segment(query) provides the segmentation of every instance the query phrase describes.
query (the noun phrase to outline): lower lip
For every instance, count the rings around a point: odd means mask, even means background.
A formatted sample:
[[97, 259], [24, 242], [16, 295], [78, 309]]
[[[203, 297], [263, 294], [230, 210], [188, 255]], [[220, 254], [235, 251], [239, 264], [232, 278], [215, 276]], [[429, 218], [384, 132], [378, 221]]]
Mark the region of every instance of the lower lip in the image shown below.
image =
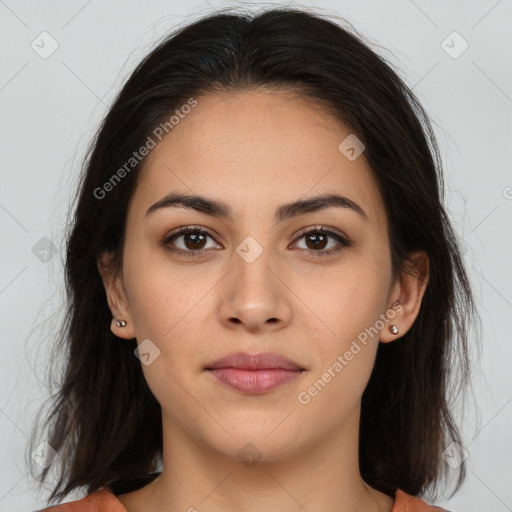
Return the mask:
[[250, 394], [259, 394], [276, 388], [296, 378], [304, 372], [300, 370], [272, 369], [248, 370], [233, 368], [220, 368], [218, 369], [207, 370], [212, 374], [222, 383], [234, 389]]

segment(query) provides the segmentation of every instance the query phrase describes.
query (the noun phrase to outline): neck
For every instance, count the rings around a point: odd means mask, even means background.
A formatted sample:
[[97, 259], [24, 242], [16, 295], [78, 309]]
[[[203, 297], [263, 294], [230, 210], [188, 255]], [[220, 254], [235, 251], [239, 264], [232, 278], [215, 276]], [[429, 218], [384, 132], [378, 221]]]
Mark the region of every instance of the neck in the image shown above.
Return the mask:
[[[393, 498], [372, 488], [363, 481], [359, 472], [358, 451], [359, 408], [346, 419], [342, 428], [333, 429], [328, 435], [307, 446], [301, 445], [292, 453], [278, 453], [279, 442], [273, 447], [269, 436], [253, 442], [254, 447], [264, 447], [268, 456], [257, 448], [249, 448], [243, 440], [238, 443], [239, 448], [230, 456], [200, 444], [168, 418], [163, 417], [164, 446], [162, 473], [153, 481], [137, 493], [137, 500], [119, 497], [129, 512], [138, 512], [144, 510], [158, 510], [162, 512], [173, 512], [177, 510], [227, 512], [280, 510], [280, 512], [296, 512], [299, 507], [310, 512], [351, 512], [355, 511], [376, 512], [391, 512], [394, 502]], [[229, 442], [234, 445], [232, 437]]]

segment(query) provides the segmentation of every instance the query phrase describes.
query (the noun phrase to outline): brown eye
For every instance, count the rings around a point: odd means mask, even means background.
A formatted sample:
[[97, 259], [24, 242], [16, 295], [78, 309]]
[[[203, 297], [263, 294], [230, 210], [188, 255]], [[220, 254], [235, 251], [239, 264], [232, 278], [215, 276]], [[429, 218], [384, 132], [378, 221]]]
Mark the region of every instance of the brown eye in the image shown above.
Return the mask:
[[[319, 256], [330, 255], [341, 251], [343, 247], [348, 247], [352, 245], [352, 243], [340, 235], [329, 230], [321, 228], [315, 228], [302, 234], [298, 240], [305, 239], [306, 249], [315, 256]], [[329, 239], [333, 239], [339, 243], [332, 245], [329, 249], [325, 250], [329, 243]]]
[[324, 249], [330, 236], [323, 233], [312, 233], [305, 236], [306, 242], [309, 248], [314, 249]]
[[[208, 249], [205, 247], [208, 238], [214, 238], [207, 230], [200, 228], [193, 228], [186, 226], [176, 232], [166, 236], [161, 243], [168, 251], [181, 255], [190, 256], [195, 256], [202, 253]], [[182, 239], [181, 244], [183, 246], [177, 246], [175, 241]]]
[[184, 244], [187, 249], [195, 250], [193, 249], [203, 249], [205, 244], [206, 239], [208, 235], [205, 235], [201, 233], [186, 233], [181, 235], [183, 238]]
[[[213, 235], [208, 231], [203, 228], [197, 228], [186, 226], [181, 228], [176, 232], [169, 234], [161, 241], [161, 245], [167, 250], [176, 254], [191, 257], [203, 255], [209, 249], [206, 246], [208, 238], [214, 239]], [[315, 228], [302, 234], [297, 240], [305, 239], [306, 247], [303, 249], [314, 257], [321, 256], [327, 256], [341, 251], [343, 247], [348, 247], [352, 246], [352, 242], [338, 234], [330, 230], [321, 228]], [[222, 248], [222, 246], [214, 244], [212, 248]], [[181, 247], [175, 242], [181, 239]], [[333, 241], [337, 242], [332, 245]]]

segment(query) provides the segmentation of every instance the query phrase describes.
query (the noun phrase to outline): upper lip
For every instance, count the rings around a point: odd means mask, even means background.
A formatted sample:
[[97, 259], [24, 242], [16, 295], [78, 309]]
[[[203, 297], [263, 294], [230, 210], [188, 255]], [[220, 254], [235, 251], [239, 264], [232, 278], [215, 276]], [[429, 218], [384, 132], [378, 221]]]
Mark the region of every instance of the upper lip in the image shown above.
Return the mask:
[[300, 365], [289, 359], [281, 355], [269, 352], [265, 352], [257, 354], [251, 354], [243, 352], [237, 352], [221, 358], [210, 364], [205, 368], [209, 370], [221, 368], [234, 368], [251, 370], [268, 369], [305, 370]]

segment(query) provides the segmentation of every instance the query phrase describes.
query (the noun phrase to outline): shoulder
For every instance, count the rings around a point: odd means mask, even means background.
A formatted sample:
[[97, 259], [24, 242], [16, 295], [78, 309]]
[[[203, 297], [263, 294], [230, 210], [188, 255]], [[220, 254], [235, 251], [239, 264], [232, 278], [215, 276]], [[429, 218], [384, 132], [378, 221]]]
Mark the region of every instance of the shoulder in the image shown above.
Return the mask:
[[103, 487], [97, 491], [83, 498], [73, 501], [51, 506], [34, 512], [127, 512], [125, 508], [109, 488]]
[[136, 490], [148, 484], [158, 476], [161, 472], [157, 471], [155, 472], [126, 479], [124, 478], [116, 480], [100, 488], [95, 492], [81, 499], [45, 508], [33, 512], [128, 512], [117, 496], [126, 493]]
[[92, 508], [92, 504], [88, 497], [84, 497], [84, 498], [77, 500], [56, 505], [50, 506], [46, 508], [35, 511], [36, 512], [79, 512], [86, 511], [88, 512], [93, 510], [95, 511], [97, 510]]
[[430, 505], [426, 502], [420, 498], [410, 495], [397, 488], [395, 496], [395, 503], [391, 512], [451, 512], [446, 509], [436, 506]]

